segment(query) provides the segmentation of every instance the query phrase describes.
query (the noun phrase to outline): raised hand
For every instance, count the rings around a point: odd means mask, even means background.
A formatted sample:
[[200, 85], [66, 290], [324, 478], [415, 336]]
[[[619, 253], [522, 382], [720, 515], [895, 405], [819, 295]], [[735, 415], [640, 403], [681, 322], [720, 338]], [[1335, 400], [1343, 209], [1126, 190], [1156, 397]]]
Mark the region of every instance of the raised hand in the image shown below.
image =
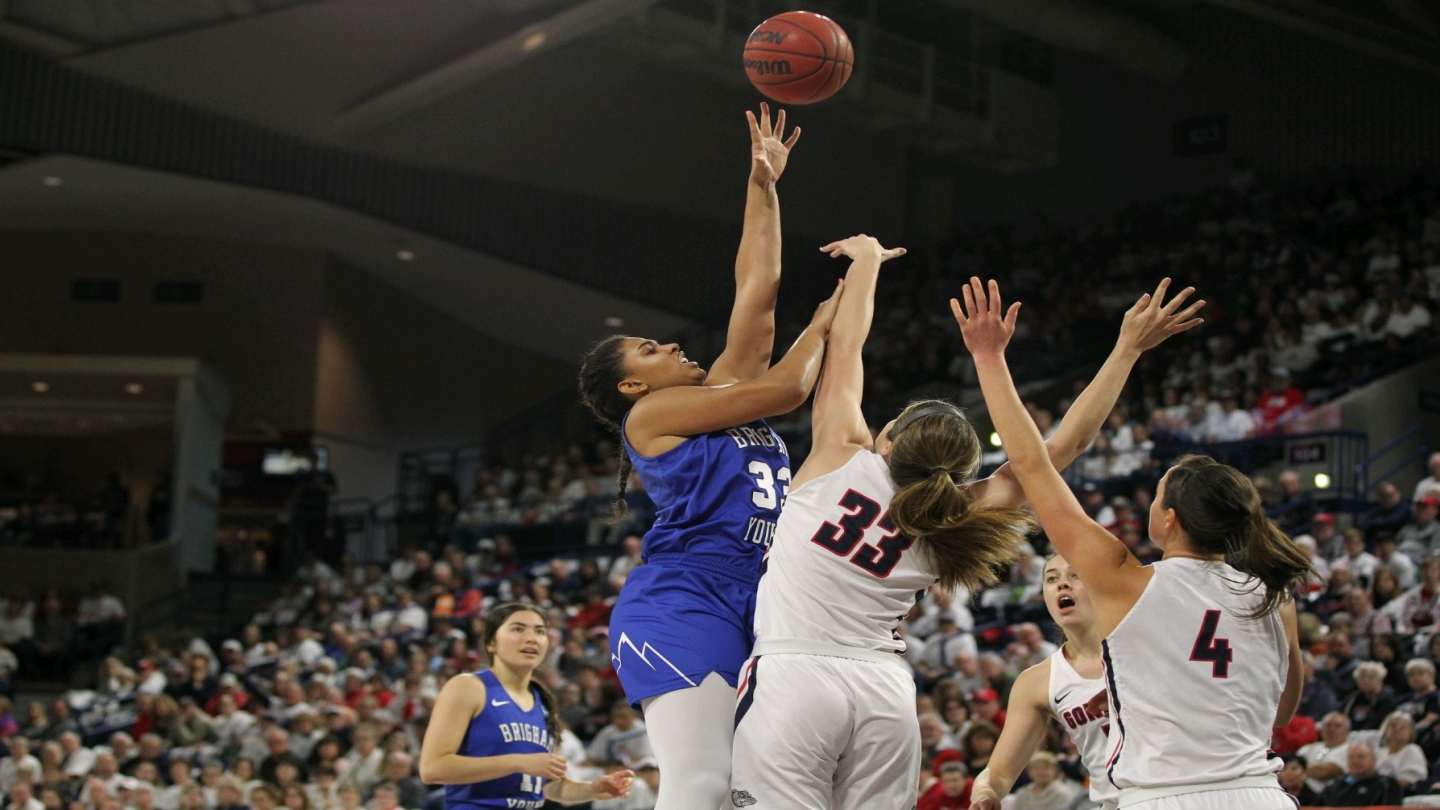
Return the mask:
[[770, 111], [767, 103], [762, 102], [760, 106], [761, 113], [758, 120], [753, 111], [746, 110], [752, 144], [752, 161], [751, 182], [762, 185], [778, 181], [786, 166], [789, 153], [801, 135], [801, 129], [796, 126], [788, 138], [783, 138], [786, 116], [784, 109], [779, 111], [772, 128]]
[[520, 773], [553, 781], [558, 781], [564, 778], [568, 764], [564, 757], [554, 753], [537, 753], [533, 754], [520, 755]]
[[837, 284], [835, 291], [828, 299], [820, 304], [812, 318], [811, 326], [820, 330], [822, 334], [828, 337], [830, 327], [833, 321], [843, 294], [845, 284], [842, 278]]
[[1202, 318], [1192, 317], [1207, 303], [1200, 299], [1183, 310], [1177, 312], [1183, 303], [1194, 291], [1194, 287], [1188, 287], [1181, 291], [1168, 303], [1163, 302], [1171, 281], [1169, 277], [1159, 283], [1154, 294], [1144, 294], [1124, 316], [1119, 342], [1141, 353], [1157, 346], [1169, 337], [1188, 330], [1204, 322]]
[[590, 783], [592, 798], [596, 800], [623, 798], [628, 797], [634, 777], [634, 772], [627, 770], [622, 770], [601, 776]]
[[886, 249], [881, 246], [877, 239], [864, 234], [861, 234], [834, 242], [820, 248], [821, 252], [827, 252], [833, 259], [843, 255], [853, 260], [869, 255], [877, 256], [882, 263], [890, 259], [905, 255], [907, 250], [903, 248]]
[[988, 284], [988, 292], [978, 277], [973, 277], [962, 290], [964, 308], [955, 298], [950, 301], [952, 312], [961, 330], [967, 349], [974, 355], [991, 353], [1002, 354], [1014, 332], [1020, 304], [1016, 301], [1002, 316], [1002, 306], [998, 283], [992, 279]]

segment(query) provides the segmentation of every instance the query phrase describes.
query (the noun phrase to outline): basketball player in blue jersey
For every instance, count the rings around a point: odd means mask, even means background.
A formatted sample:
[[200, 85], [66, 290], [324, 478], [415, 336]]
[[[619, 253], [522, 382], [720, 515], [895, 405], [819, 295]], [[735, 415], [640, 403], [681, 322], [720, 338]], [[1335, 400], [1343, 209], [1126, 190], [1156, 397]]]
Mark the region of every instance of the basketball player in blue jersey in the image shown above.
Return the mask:
[[492, 662], [491, 670], [453, 676], [441, 690], [424, 737], [420, 760], [420, 778], [427, 784], [444, 784], [446, 810], [473, 808], [477, 810], [538, 810], [548, 799], [565, 805], [627, 796], [633, 776], [628, 770], [608, 774], [586, 784], [565, 780], [566, 760], [556, 752], [561, 729], [554, 697], [531, 676], [544, 659], [550, 642], [545, 619], [531, 606], [511, 602], [494, 608], [486, 615], [483, 644]]
[[628, 699], [643, 708], [650, 740], [663, 776], [655, 810], [713, 810], [728, 801], [733, 711], [738, 671], [750, 651], [755, 593], [763, 553], [771, 541], [791, 476], [786, 446], [762, 419], [791, 411], [806, 400], [817, 379], [828, 330], [843, 288], [842, 282], [782, 360], [771, 369], [781, 252], [780, 216], [776, 185], [801, 130], [784, 139], [784, 111], [772, 125], [768, 106], [762, 105], [759, 119], [749, 112], [752, 155], [743, 233], [735, 267], [736, 289], [725, 349], [708, 372], [686, 358], [678, 345], [619, 335], [601, 341], [585, 356], [578, 381], [582, 398], [596, 416], [622, 436], [621, 494], [633, 464], [658, 508], [656, 523], [643, 540], [644, 564], [628, 576], [608, 627], [613, 664]]

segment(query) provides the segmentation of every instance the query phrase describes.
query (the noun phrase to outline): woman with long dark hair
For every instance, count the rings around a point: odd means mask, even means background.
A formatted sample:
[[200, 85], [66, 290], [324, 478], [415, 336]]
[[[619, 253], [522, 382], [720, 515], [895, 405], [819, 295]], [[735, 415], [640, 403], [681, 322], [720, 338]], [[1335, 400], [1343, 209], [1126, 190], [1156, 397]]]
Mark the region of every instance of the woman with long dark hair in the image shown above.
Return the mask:
[[763, 419], [791, 411], [807, 399], [817, 377], [828, 331], [843, 284], [822, 307], [781, 361], [771, 368], [780, 267], [780, 213], [775, 187], [800, 130], [783, 139], [784, 112], [772, 126], [767, 105], [758, 120], [749, 112], [752, 156], [743, 233], [735, 267], [736, 291], [724, 350], [708, 372], [687, 358], [677, 344], [619, 335], [601, 341], [584, 357], [579, 380], [581, 396], [593, 414], [622, 438], [619, 513], [623, 513], [624, 486], [633, 467], [658, 508], [657, 521], [644, 538], [642, 566], [630, 573], [608, 624], [612, 663], [629, 701], [644, 708], [649, 737], [663, 775], [656, 810], [712, 809], [728, 799], [735, 683], [753, 641], [753, 608], [762, 555], [769, 544], [791, 481], [787, 447]]
[[1110, 727], [1108, 711], [1103, 708], [1105, 688], [1101, 644], [1090, 596], [1075, 571], [1063, 557], [1054, 554], [1046, 562], [1043, 578], [1043, 598], [1051, 617], [1064, 633], [1065, 642], [1053, 656], [1021, 673], [1012, 688], [1004, 727], [986, 768], [976, 777], [971, 796], [971, 810], [999, 810], [1002, 801], [1041, 746], [1052, 723], [1057, 721], [1073, 741], [1090, 777], [1090, 799], [1105, 810], [1115, 810], [1118, 792], [1104, 777]]
[[[756, 645], [745, 669], [736, 719], [733, 788], [737, 805], [747, 796], [794, 808], [913, 807], [922, 748], [915, 716], [915, 682], [900, 662], [905, 645], [896, 630], [922, 591], [936, 583], [949, 592], [961, 584], [976, 592], [991, 579], [995, 568], [1010, 565], [1033, 522], [1021, 509], [1025, 495], [1008, 468], [980, 481], [971, 481], [980, 466], [981, 443], [970, 421], [952, 404], [934, 399], [912, 403], [873, 440], [861, 408], [864, 383], [862, 348], [868, 334], [881, 264], [902, 251], [884, 249], [875, 239], [861, 234], [821, 249], [851, 259], [812, 416], [813, 449], [796, 477], [761, 579], [756, 612]], [[1110, 413], [1136, 358], [1179, 329], [1159, 312], [1136, 312], [1126, 316], [1115, 352], [1068, 413], [1049, 448], [1056, 465], [1067, 465], [1088, 445]]]
[[[1273, 727], [1288, 725], [1299, 701], [1303, 677], [1293, 592], [1312, 574], [1308, 556], [1268, 521], [1254, 484], [1240, 472], [1205, 456], [1183, 456], [1161, 479], [1150, 513], [1149, 536], [1165, 553], [1161, 560], [1146, 567], [1087, 515], [1055, 467], [1011, 380], [1004, 355], [1020, 305], [1003, 312], [997, 283], [974, 280], [963, 289], [964, 306], [952, 299], [952, 309], [975, 363], [985, 398], [1009, 461], [1057, 552], [1068, 560], [1085, 583], [1094, 601], [1106, 672], [1112, 743], [1105, 776], [1120, 790], [1120, 804], [1149, 810], [1294, 809], [1294, 804], [1275, 778], [1281, 762], [1268, 756]], [[1162, 306], [1159, 297], [1135, 305], [1174, 313], [1180, 301]]]
[[544, 659], [550, 642], [546, 619], [531, 606], [512, 602], [494, 608], [487, 614], [482, 645], [491, 658], [491, 669], [453, 676], [440, 691], [422, 744], [419, 774], [424, 783], [445, 785], [445, 804], [448, 809], [540, 808], [547, 799], [566, 804], [627, 796], [633, 774], [627, 770], [608, 774], [586, 784], [565, 779], [566, 759], [555, 752], [562, 728], [554, 696], [532, 675]]

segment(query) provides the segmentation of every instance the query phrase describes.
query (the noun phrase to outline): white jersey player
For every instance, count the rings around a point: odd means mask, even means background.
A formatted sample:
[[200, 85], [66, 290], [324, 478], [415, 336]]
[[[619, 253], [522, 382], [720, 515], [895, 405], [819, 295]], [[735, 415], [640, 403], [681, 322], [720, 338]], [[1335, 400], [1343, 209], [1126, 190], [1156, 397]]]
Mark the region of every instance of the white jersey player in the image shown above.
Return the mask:
[[[1086, 514], [1049, 459], [1039, 434], [1014, 388], [1003, 355], [1015, 325], [1016, 306], [1002, 317], [997, 284], [973, 280], [964, 290], [965, 307], [951, 303], [973, 357], [990, 412], [1012, 465], [1055, 547], [1079, 573], [1094, 603], [1106, 674], [1111, 724], [1111, 749], [1106, 761], [1106, 778], [1120, 790], [1119, 807], [1146, 810], [1293, 810], [1295, 804], [1275, 778], [1281, 761], [1268, 755], [1272, 727], [1287, 725], [1299, 702], [1302, 680], [1295, 607], [1288, 596], [1311, 575], [1308, 557], [1267, 521], [1257, 491], [1245, 475], [1208, 457], [1184, 456], [1161, 479], [1150, 514], [1149, 537], [1166, 552], [1163, 559], [1147, 568]], [[1160, 295], [1136, 307], [1173, 313], [1184, 296], [1162, 308]]]
[[1105, 810], [1115, 810], [1120, 791], [1107, 779], [1106, 764], [1113, 744], [1102, 658], [1101, 638], [1096, 632], [1096, 619], [1090, 597], [1079, 577], [1064, 558], [1057, 555], [1046, 561], [1042, 593], [1051, 616], [1064, 632], [1067, 641], [1053, 656], [1021, 673], [1012, 687], [1003, 731], [985, 770], [976, 777], [971, 796], [971, 810], [997, 810], [1045, 737], [1053, 719], [1058, 722], [1073, 741], [1090, 776], [1090, 798]]
[[[831, 331], [822, 378], [814, 403], [812, 452], [794, 478], [757, 591], [756, 646], [740, 677], [732, 778], [733, 806], [793, 810], [912, 808], [916, 800], [920, 754], [913, 679], [900, 658], [905, 645], [894, 633], [921, 590], [937, 582], [945, 589], [983, 584], [994, 567], [1013, 561], [1031, 519], [1020, 509], [1025, 495], [1007, 468], [980, 482], [964, 484], [978, 470], [981, 446], [972, 426], [956, 406], [935, 400], [912, 403], [873, 440], [860, 408], [863, 383], [861, 352], [869, 327], [880, 264], [894, 253], [862, 235], [823, 248], [854, 259]], [[1127, 318], [1115, 354], [1073, 406], [1051, 442], [1052, 463], [1065, 466], [1087, 447], [1114, 405], [1136, 357], [1168, 335], [1165, 323]]]

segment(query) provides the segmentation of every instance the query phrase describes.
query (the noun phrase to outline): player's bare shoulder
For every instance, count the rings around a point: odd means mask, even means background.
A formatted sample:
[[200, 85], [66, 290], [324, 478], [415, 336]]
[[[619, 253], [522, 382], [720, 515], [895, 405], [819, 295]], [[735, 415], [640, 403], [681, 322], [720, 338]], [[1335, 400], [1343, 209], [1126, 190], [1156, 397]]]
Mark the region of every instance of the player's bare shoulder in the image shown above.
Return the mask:
[[1018, 675], [1011, 689], [1010, 702], [1011, 710], [1023, 706], [1035, 708], [1047, 712], [1051, 712], [1049, 693], [1051, 674], [1051, 657], [1046, 659], [1026, 669]]

